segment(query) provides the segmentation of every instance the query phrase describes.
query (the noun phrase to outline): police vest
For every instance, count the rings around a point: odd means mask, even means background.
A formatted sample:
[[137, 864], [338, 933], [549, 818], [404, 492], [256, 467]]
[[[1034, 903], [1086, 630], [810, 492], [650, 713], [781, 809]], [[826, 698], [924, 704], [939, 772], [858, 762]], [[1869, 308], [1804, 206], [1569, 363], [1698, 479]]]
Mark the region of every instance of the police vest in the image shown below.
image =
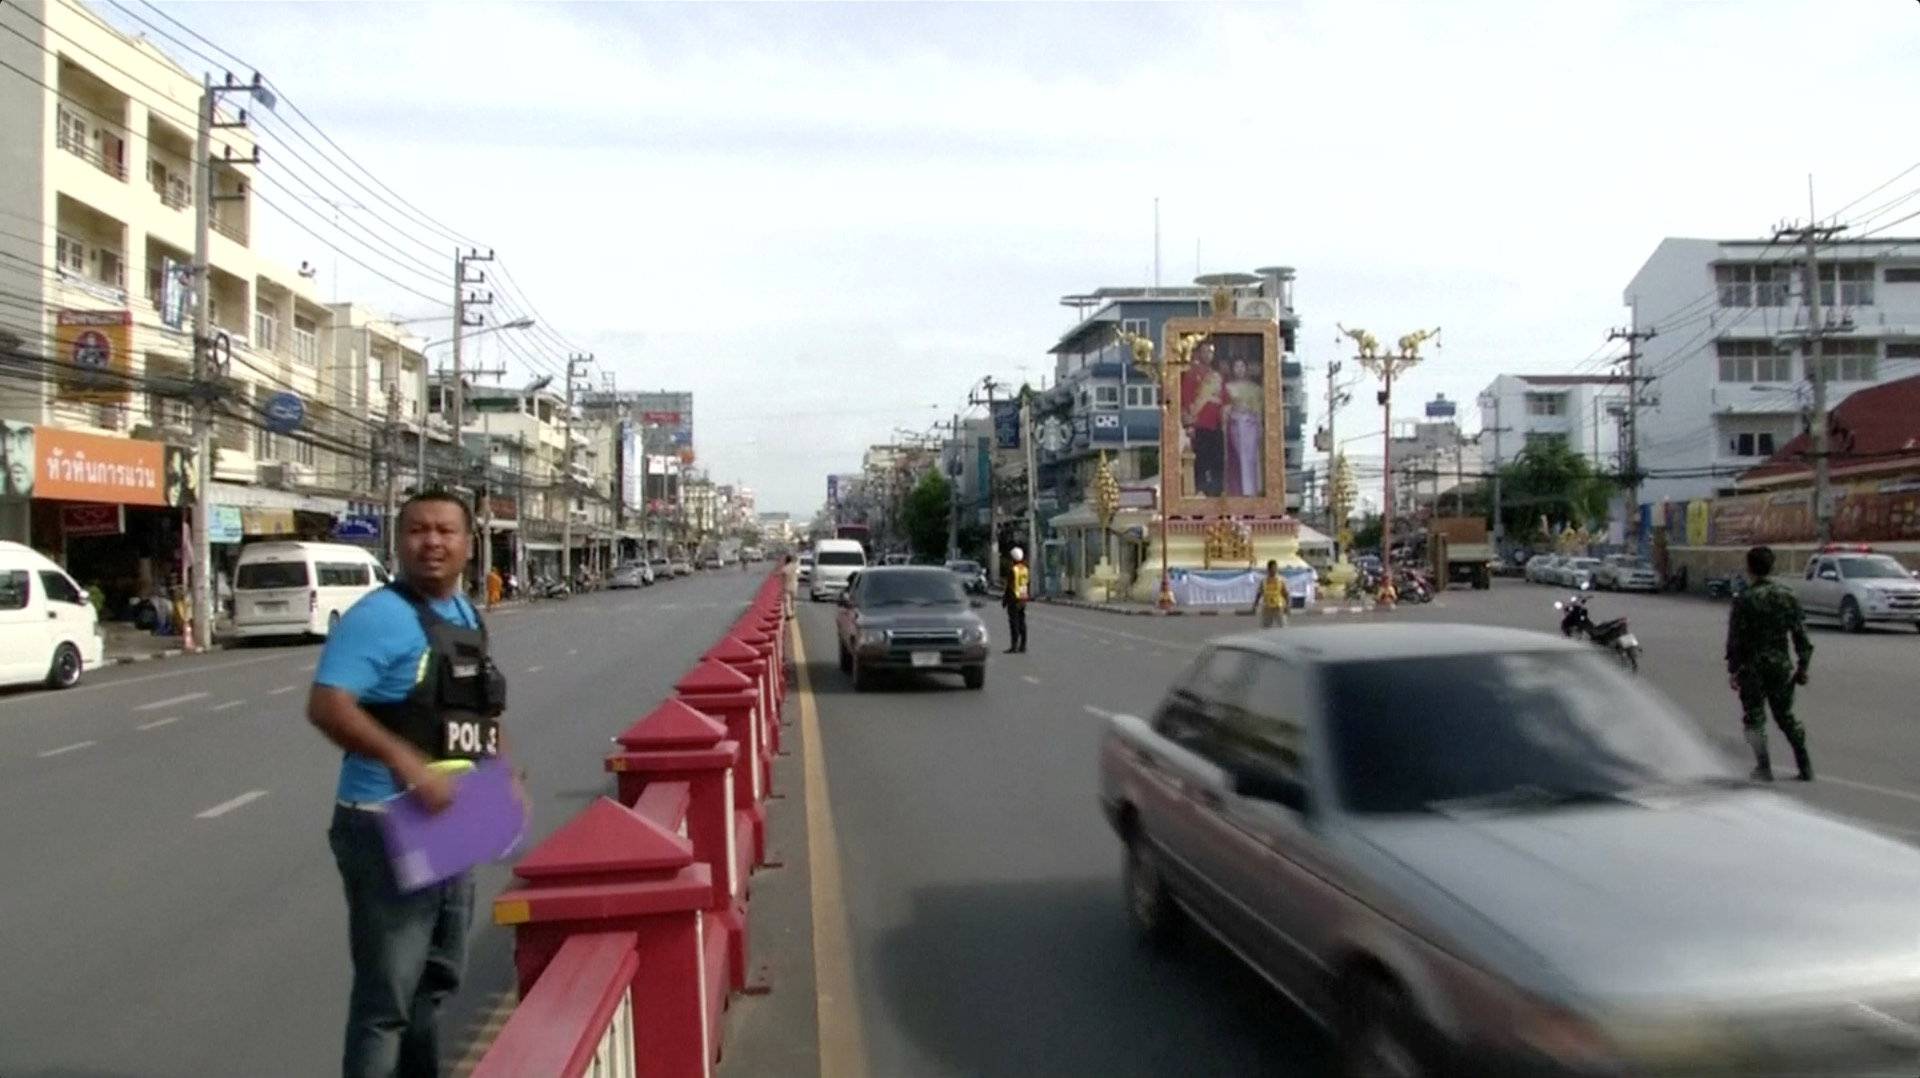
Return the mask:
[[415, 684], [406, 699], [389, 703], [363, 703], [362, 708], [393, 733], [435, 760], [473, 760], [498, 754], [499, 748], [499, 719], [506, 707], [506, 679], [488, 655], [488, 636], [484, 621], [475, 610], [476, 628], [468, 628], [441, 617], [414, 588], [398, 580], [387, 586], [414, 610], [428, 643], [419, 661]]

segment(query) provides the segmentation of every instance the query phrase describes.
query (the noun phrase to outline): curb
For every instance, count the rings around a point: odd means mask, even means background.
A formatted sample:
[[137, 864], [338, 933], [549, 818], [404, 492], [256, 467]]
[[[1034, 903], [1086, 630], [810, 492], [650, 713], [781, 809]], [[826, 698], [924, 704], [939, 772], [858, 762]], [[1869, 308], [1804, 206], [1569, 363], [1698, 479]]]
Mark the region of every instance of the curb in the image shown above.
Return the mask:
[[[122, 665], [128, 665], [171, 658], [187, 654], [184, 648], [174, 648], [151, 653], [136, 655], [127, 655], [103, 659], [101, 666], [106, 667]], [[214, 650], [223, 650], [218, 645]]]

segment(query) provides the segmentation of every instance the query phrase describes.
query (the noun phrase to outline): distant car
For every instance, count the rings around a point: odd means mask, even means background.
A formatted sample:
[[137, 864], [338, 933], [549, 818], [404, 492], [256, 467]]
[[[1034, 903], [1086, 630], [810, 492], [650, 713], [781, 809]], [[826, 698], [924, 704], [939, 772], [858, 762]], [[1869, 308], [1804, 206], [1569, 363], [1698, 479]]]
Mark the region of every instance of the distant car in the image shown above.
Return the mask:
[[692, 563], [684, 558], [670, 560], [670, 574], [675, 577], [683, 577], [691, 575], [694, 571]]
[[902, 553], [894, 553], [885, 556], [882, 564], [886, 566], [906, 566], [912, 564], [912, 559], [910, 555]]
[[1149, 721], [1123, 714], [1110, 720], [1099, 758], [1101, 806], [1121, 838], [1123, 903], [1138, 935], [1158, 943], [1189, 923], [1211, 933], [1336, 1034], [1334, 1072], [1347, 1075], [1706, 1076], [1911, 1075], [1920, 1045], [1920, 935], [1912, 929], [1920, 850], [1745, 781], [1671, 702], [1590, 647], [1547, 635], [1469, 625], [1376, 624], [1233, 636], [1208, 644]]
[[959, 577], [965, 590], [970, 594], [984, 594], [988, 586], [985, 570], [978, 562], [963, 559], [945, 562], [945, 568]]
[[851, 677], [855, 691], [865, 691], [877, 671], [958, 672], [969, 690], [984, 686], [989, 648], [989, 633], [952, 572], [938, 567], [887, 566], [864, 568], [851, 578], [837, 617], [840, 668]]
[[615, 568], [609, 576], [607, 582], [608, 589], [627, 589], [644, 587], [651, 582], [650, 575], [644, 565], [637, 563], [626, 563]]
[[717, 570], [725, 567], [726, 559], [718, 553], [710, 553], [699, 559], [698, 568], [705, 570]]
[[1594, 587], [1595, 576], [1602, 564], [1601, 559], [1586, 557], [1574, 557], [1566, 560], [1556, 571], [1556, 582], [1572, 588], [1581, 589]]
[[1659, 591], [1659, 579], [1651, 563], [1647, 560], [1630, 555], [1614, 555], [1603, 559], [1594, 577], [1594, 587], [1602, 589], [1628, 591]]
[[1560, 555], [1552, 554], [1539, 554], [1530, 559], [1526, 564], [1524, 572], [1525, 579], [1530, 583], [1547, 584], [1558, 583], [1558, 570], [1567, 559]]
[[852, 576], [867, 566], [864, 546], [854, 539], [822, 539], [815, 543], [813, 571], [809, 575], [808, 591], [811, 601], [819, 601], [825, 598], [836, 598], [845, 591]]
[[660, 582], [668, 579], [673, 575], [670, 561], [664, 557], [650, 558], [647, 564], [654, 582]]
[[1895, 559], [1861, 544], [1828, 544], [1809, 559], [1803, 580], [1796, 583], [1796, 593], [1807, 615], [1838, 618], [1844, 630], [1860, 633], [1871, 622], [1910, 624], [1920, 630], [1920, 581]]
[[797, 585], [806, 585], [810, 583], [814, 564], [814, 558], [811, 550], [799, 554], [797, 558], [796, 581]]

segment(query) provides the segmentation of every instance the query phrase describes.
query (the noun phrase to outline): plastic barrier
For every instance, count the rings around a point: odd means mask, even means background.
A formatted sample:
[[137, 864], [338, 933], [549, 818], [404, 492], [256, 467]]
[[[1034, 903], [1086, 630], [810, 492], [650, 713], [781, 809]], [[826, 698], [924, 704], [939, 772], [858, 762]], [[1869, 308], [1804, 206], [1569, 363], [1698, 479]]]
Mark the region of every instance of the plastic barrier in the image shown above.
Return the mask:
[[527, 853], [514, 870], [519, 882], [493, 902], [495, 923], [513, 928], [520, 1003], [473, 1073], [481, 1078], [599, 1078], [709, 1078], [719, 1054], [729, 994], [747, 989], [747, 916], [751, 869], [766, 862], [765, 810], [789, 677], [783, 636], [793, 611], [782, 570], [764, 580], [744, 614], [675, 686], [675, 694], [620, 733], [602, 766], [613, 775], [617, 799], [599, 798]]

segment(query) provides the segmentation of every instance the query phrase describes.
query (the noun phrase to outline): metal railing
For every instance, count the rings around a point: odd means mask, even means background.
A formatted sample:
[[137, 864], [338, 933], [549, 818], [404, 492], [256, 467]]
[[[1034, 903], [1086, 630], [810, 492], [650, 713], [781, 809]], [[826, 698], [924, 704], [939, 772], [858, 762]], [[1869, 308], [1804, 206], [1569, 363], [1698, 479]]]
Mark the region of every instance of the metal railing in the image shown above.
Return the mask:
[[56, 140], [58, 147], [84, 160], [117, 179], [125, 180], [127, 176], [124, 160], [126, 142], [116, 136], [111, 136], [120, 150], [118, 155], [110, 155], [104, 151], [105, 138], [100, 139], [101, 145], [95, 145], [95, 140], [84, 136], [85, 125], [71, 123], [72, 114], [62, 107], [60, 113]]
[[230, 222], [215, 215], [211, 225], [212, 230], [239, 244], [245, 245], [248, 241], [248, 234], [244, 225]]

